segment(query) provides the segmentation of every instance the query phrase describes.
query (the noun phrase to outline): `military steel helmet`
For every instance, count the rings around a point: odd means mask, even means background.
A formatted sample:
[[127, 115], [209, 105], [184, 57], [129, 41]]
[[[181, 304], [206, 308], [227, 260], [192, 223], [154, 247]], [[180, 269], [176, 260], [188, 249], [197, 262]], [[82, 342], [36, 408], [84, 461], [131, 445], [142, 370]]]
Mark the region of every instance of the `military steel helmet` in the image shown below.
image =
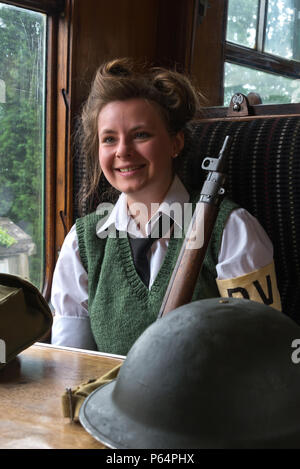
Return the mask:
[[268, 306], [243, 299], [230, 298], [195, 301], [173, 311], [147, 328], [131, 348], [116, 380], [95, 391], [85, 400], [80, 412], [80, 421], [87, 431], [103, 443], [112, 448], [128, 449], [135, 448], [243, 448], [300, 448], [300, 366], [292, 362], [292, 342], [300, 336], [300, 327], [282, 313]]

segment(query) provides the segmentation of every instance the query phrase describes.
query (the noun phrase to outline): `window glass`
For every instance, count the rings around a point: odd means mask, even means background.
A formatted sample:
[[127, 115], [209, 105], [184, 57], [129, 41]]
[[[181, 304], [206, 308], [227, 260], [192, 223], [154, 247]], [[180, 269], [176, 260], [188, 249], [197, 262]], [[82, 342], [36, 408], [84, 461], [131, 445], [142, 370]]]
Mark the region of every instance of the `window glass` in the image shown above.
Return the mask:
[[224, 98], [224, 105], [228, 106], [231, 98], [234, 93], [239, 92], [246, 95], [251, 92], [256, 92], [261, 96], [263, 104], [286, 103], [295, 103], [300, 102], [300, 79], [296, 80], [287, 78], [269, 73], [262, 72], [254, 69], [233, 64], [226, 62], [225, 67]]
[[269, 0], [268, 5], [267, 24], [265, 44], [265, 51], [288, 59], [300, 60], [300, 0]]
[[34, 283], [38, 288], [42, 287], [44, 264], [44, 234], [43, 230], [44, 182], [44, 130], [45, 100], [45, 59], [46, 15], [0, 3], [0, 271], [24, 276]]
[[239, 44], [247, 47], [254, 48], [256, 40], [257, 15], [258, 11], [258, 0], [229, 0], [228, 9], [227, 36], [227, 41]]

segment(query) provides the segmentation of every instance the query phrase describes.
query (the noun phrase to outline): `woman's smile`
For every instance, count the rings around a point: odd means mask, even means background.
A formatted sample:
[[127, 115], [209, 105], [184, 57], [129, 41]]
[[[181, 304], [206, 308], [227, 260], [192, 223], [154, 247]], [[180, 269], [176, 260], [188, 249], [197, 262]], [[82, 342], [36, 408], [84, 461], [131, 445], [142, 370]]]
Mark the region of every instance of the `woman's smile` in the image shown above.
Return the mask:
[[145, 164], [140, 164], [142, 165], [136, 165], [124, 166], [119, 168], [115, 168], [116, 171], [118, 171], [124, 176], [128, 177], [135, 174], [146, 166]]

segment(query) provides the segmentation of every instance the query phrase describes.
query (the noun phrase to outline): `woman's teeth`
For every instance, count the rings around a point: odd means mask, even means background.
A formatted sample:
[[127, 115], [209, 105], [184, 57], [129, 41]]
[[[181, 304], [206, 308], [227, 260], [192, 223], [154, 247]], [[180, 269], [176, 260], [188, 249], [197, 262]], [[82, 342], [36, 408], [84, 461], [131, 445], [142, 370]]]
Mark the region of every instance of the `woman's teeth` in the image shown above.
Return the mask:
[[127, 172], [135, 170], [139, 168], [139, 166], [135, 166], [137, 167], [123, 168], [125, 169], [119, 169], [120, 172]]

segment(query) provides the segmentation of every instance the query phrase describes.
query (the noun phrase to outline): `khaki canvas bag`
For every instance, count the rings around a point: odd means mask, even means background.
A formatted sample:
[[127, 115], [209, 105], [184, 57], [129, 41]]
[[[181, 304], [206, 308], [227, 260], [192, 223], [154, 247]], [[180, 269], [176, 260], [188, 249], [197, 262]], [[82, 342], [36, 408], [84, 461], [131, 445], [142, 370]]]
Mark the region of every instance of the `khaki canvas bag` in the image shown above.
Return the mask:
[[52, 325], [53, 319], [51, 311], [46, 301], [36, 287], [28, 281], [14, 275], [0, 273], [0, 369], [3, 367], [25, 349], [37, 341], [41, 340], [49, 332]]

